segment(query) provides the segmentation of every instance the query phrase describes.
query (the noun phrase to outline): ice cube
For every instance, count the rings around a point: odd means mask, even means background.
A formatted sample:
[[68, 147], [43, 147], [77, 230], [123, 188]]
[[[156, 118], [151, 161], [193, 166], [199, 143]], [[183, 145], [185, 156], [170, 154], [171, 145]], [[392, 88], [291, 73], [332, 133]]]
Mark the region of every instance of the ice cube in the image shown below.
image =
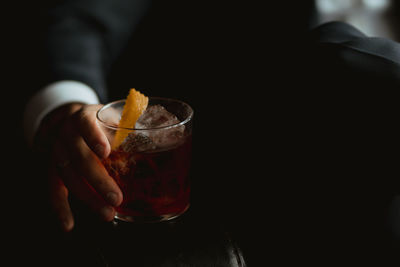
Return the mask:
[[167, 126], [179, 123], [180, 122], [175, 115], [167, 111], [163, 106], [159, 105], [152, 105], [154, 106], [149, 106], [139, 118], [137, 122], [136, 123], [135, 128], [139, 129], [150, 128], [155, 128]]
[[[178, 118], [173, 114], [166, 110], [163, 106], [159, 105], [154, 105], [148, 107], [138, 120], [134, 128], [141, 129], [151, 129], [149, 130], [139, 130], [141, 134], [145, 135], [151, 140], [153, 145], [158, 148], [166, 148], [170, 146], [176, 145], [183, 140], [185, 125], [174, 125], [180, 122]], [[160, 129], [153, 129], [156, 128], [160, 128], [161, 127], [165, 127]]]
[[166, 148], [175, 146], [184, 141], [184, 127], [186, 127], [182, 125], [171, 128], [159, 130], [154, 130], [150, 132], [149, 131], [149, 136], [152, 140], [155, 145], [159, 148]]
[[175, 115], [169, 112], [161, 105], [154, 105], [148, 107], [136, 123], [135, 128], [138, 129], [130, 133], [121, 144], [120, 148], [125, 152], [129, 153], [146, 151], [166, 148], [177, 145], [184, 140], [184, 132], [185, 126], [181, 125], [174, 125], [180, 122]]
[[128, 152], [128, 153], [145, 151], [153, 149], [155, 149], [155, 145], [151, 139], [149, 137], [142, 133], [131, 132], [125, 139], [121, 144], [121, 147], [124, 152]]

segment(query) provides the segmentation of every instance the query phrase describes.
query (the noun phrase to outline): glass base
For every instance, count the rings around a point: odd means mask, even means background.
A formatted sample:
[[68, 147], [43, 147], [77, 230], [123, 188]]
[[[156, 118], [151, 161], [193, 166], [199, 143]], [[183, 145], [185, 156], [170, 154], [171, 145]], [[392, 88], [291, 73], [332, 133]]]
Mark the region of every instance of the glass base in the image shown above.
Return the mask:
[[178, 217], [187, 211], [190, 206], [190, 204], [188, 204], [181, 212], [177, 213], [173, 213], [164, 215], [156, 216], [135, 216], [125, 215], [117, 212], [114, 218], [125, 222], [146, 223], [154, 223], [171, 220], [176, 218]]

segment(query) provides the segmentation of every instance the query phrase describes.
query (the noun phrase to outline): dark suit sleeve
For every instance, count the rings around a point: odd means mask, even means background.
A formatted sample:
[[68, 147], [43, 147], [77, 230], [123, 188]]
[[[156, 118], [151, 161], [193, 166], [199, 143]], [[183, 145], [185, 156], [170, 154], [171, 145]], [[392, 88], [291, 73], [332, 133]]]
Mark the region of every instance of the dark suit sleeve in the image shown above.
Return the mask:
[[107, 97], [105, 77], [112, 63], [121, 51], [150, 4], [150, 0], [78, 0], [66, 0], [50, 8], [47, 14], [47, 29], [44, 35], [46, 67], [48, 74], [49, 82], [60, 80], [76, 80], [87, 84], [95, 90], [103, 102]]

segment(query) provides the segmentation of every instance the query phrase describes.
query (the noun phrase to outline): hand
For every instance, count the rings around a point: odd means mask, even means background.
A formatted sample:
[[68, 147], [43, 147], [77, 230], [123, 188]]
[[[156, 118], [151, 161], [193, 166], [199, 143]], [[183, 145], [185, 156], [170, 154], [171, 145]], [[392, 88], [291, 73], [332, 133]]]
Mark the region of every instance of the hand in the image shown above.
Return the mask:
[[48, 157], [49, 166], [50, 202], [64, 231], [70, 231], [74, 225], [73, 215], [68, 200], [68, 194], [72, 194], [85, 203], [104, 220], [109, 221], [113, 219], [115, 212], [115, 207], [122, 203], [122, 193], [115, 181], [110, 177], [100, 160], [107, 157], [111, 149], [107, 138], [97, 124], [96, 119], [96, 112], [102, 105], [86, 105], [74, 103], [65, 105], [52, 112], [43, 121], [37, 136], [37, 144]]

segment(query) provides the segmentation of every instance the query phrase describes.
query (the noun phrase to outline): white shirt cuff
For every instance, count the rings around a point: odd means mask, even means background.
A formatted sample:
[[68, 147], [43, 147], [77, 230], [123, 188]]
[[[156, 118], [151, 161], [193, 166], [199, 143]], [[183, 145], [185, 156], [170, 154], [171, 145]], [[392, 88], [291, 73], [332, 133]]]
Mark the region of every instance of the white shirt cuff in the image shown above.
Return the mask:
[[60, 106], [68, 103], [77, 102], [87, 104], [99, 104], [99, 100], [97, 94], [90, 87], [83, 83], [75, 81], [59, 81], [51, 84], [42, 89], [31, 98], [26, 107], [24, 113], [23, 124], [25, 137], [29, 145], [33, 144], [34, 137], [40, 125], [42, 119], [51, 111]]

